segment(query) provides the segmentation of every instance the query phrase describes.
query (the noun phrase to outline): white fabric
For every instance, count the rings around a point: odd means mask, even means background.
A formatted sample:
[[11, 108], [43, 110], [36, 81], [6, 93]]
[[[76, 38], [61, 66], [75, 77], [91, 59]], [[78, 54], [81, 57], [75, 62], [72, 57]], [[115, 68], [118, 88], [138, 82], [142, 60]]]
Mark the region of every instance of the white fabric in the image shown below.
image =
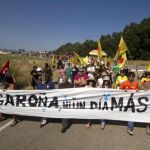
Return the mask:
[[118, 120], [127, 121], [142, 122], [146, 122], [150, 123], [150, 90], [146, 91], [142, 91], [137, 92], [133, 90], [126, 92], [122, 90], [111, 89], [91, 88], [72, 88], [68, 89], [44, 90], [12, 90], [4, 91], [0, 90], [0, 112], [7, 114], [14, 114], [18, 115], [33, 116], [55, 118], [67, 118], [90, 119], [103, 119]]

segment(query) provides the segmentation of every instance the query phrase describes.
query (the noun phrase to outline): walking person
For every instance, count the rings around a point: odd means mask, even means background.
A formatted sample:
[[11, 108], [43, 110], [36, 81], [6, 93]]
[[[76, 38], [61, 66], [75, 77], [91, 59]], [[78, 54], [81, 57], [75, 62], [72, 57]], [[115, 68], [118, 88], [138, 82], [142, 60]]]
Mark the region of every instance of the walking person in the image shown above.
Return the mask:
[[[66, 74], [62, 77], [62, 83], [59, 84], [59, 89], [69, 88], [73, 88], [74, 86], [72, 83], [68, 82], [69, 78]], [[62, 122], [62, 127], [61, 132], [64, 133], [65, 133], [68, 128], [69, 128], [70, 124], [69, 120], [68, 119], [64, 119], [63, 117]]]
[[[16, 81], [14, 77], [14, 73], [11, 77], [11, 75], [6, 76], [6, 81], [5, 81], [3, 89], [6, 90], [15, 90], [16, 88]], [[12, 115], [12, 121], [11, 125], [12, 127], [18, 123], [18, 121], [16, 117], [16, 115]], [[0, 115], [3, 119], [4, 118], [2, 113]]]
[[[110, 77], [110, 76], [107, 75], [103, 77], [103, 81], [102, 88], [109, 89], [107, 88], [112, 88]], [[106, 124], [104, 119], [101, 119], [101, 129], [104, 129]]]
[[[46, 75], [47, 74], [42, 73], [41, 76], [41, 81], [39, 81], [36, 88], [38, 89], [36, 90], [50, 90], [55, 88], [53, 84], [50, 80]], [[41, 118], [41, 123], [40, 128], [46, 125], [47, 123], [47, 118]]]
[[[139, 83], [138, 82], [134, 80], [135, 76], [135, 73], [133, 72], [129, 72], [128, 75], [128, 79], [125, 81], [121, 83], [120, 88], [121, 89], [126, 91], [129, 90], [135, 90], [139, 91], [140, 87], [139, 88]], [[127, 130], [129, 134], [129, 135], [133, 135], [134, 122], [130, 121], [128, 121], [128, 130]]]

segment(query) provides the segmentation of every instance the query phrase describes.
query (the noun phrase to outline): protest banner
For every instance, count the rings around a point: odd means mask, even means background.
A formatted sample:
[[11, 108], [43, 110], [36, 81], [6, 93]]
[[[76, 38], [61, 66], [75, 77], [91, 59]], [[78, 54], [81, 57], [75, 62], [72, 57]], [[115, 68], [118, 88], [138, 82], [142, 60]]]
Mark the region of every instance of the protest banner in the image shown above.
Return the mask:
[[142, 91], [137, 92], [133, 90], [125, 92], [125, 91], [117, 89], [88, 88], [72, 88], [70, 89], [66, 89], [44, 90], [10, 90], [4, 91], [0, 90], [0, 111], [1, 113], [22, 115], [27, 116], [47, 117], [52, 118], [63, 118], [86, 119], [98, 119], [119, 120], [125, 121], [146, 122], [150, 122], [150, 90], [146, 91], [140, 90]]

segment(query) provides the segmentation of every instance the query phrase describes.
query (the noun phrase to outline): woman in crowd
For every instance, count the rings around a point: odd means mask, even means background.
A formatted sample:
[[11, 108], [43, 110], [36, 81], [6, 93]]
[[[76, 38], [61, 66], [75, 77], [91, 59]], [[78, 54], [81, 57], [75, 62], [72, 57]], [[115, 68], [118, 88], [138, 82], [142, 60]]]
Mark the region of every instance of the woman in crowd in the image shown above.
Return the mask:
[[[85, 87], [89, 88], [93, 88], [96, 87], [96, 82], [94, 78], [89, 78], [87, 81], [87, 85]], [[89, 120], [86, 126], [86, 128], [90, 128], [91, 126], [91, 121]]]
[[[109, 88], [112, 88], [110, 77], [111, 76], [106, 75], [103, 77], [103, 81], [102, 88], [107, 88], [105, 89]], [[104, 129], [106, 124], [104, 119], [102, 119], [101, 122], [101, 129]]]

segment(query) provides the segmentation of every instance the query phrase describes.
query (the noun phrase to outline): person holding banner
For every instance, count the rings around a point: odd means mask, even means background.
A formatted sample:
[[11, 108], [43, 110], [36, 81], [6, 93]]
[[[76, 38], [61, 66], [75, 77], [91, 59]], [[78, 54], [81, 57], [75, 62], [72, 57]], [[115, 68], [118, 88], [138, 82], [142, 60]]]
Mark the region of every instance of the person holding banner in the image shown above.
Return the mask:
[[[53, 84], [50, 80], [49, 77], [47, 77], [45, 73], [42, 73], [41, 76], [41, 81], [38, 82], [40, 83], [38, 83], [36, 88], [38, 89], [36, 90], [47, 90], [54, 89], [55, 88]], [[41, 128], [47, 124], [47, 119], [45, 118], [41, 118], [41, 123], [40, 128]]]
[[[14, 77], [14, 72], [13, 75], [8, 75], [7, 74], [6, 79], [3, 89], [6, 90], [15, 90], [16, 88], [16, 81]], [[16, 117], [16, 115], [12, 115], [12, 118], [13, 122], [11, 123], [11, 127], [12, 127], [18, 123], [18, 121]], [[3, 114], [0, 114], [2, 118], [3, 118]]]
[[[69, 78], [66, 74], [62, 77], [62, 83], [59, 84], [59, 89], [69, 88], [73, 88], [74, 86], [72, 83], [68, 82]], [[69, 120], [67, 119], [62, 119], [62, 127], [61, 132], [64, 133], [65, 133], [68, 128], [69, 128], [70, 124]]]
[[[128, 80], [125, 81], [121, 83], [120, 88], [121, 89], [126, 91], [129, 90], [135, 90], [139, 91], [140, 87], [138, 82], [134, 80], [135, 76], [135, 73], [133, 72], [129, 72], [128, 75]], [[128, 121], [128, 131], [129, 135], [133, 135], [134, 122]]]
[[[87, 81], [87, 85], [84, 87], [89, 88], [95, 88], [96, 86], [96, 82], [95, 78], [89, 78]], [[90, 128], [92, 123], [91, 124], [91, 120], [88, 120], [88, 122], [86, 126], [87, 129]]]
[[120, 75], [118, 75], [115, 83], [115, 87], [116, 89], [119, 88], [119, 87], [121, 84], [122, 83], [128, 79], [126, 75], [125, 76], [125, 72], [124, 69], [121, 69], [120, 71]]
[[[143, 80], [141, 87], [141, 89], [146, 91], [150, 89], [150, 72], [147, 72], [144, 79], [143, 77], [141, 80], [142, 82]], [[146, 132], [149, 136], [150, 134], [150, 123], [147, 123]]]
[[[110, 76], [107, 75], [103, 77], [103, 81], [102, 88], [108, 89], [106, 88], [112, 88], [110, 77]], [[106, 124], [104, 119], [101, 119], [101, 129], [104, 129]]]

